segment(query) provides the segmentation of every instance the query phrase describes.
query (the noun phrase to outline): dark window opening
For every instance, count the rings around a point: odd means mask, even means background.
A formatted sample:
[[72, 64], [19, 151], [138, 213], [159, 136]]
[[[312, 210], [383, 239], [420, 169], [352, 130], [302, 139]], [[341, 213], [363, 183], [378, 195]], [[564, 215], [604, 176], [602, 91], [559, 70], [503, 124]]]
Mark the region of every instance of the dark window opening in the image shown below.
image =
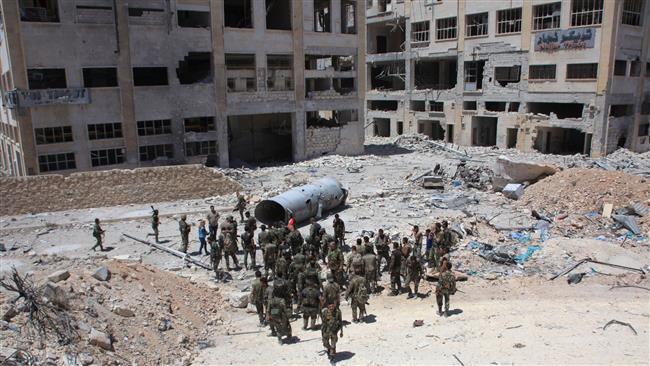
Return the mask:
[[611, 105], [610, 107], [610, 111], [609, 116], [612, 117], [619, 117], [630, 116], [634, 115], [634, 105], [632, 104], [619, 104], [617, 105]]
[[522, 8], [510, 8], [510, 9], [497, 10], [497, 34], [519, 33], [521, 30]]
[[48, 89], [67, 88], [65, 69], [27, 69], [29, 88], [33, 90], [36, 89]]
[[342, 72], [355, 70], [355, 58], [351, 55], [347, 56], [329, 55], [305, 55], [305, 70], [318, 70], [323, 71], [331, 68], [335, 71]]
[[615, 60], [614, 69], [614, 75], [617, 76], [626, 76], [627, 70], [627, 61], [625, 60]]
[[507, 136], [506, 147], [510, 149], [511, 148], [516, 148], [518, 129], [516, 128], [508, 128], [507, 131]]
[[418, 120], [418, 133], [423, 134], [427, 136], [432, 140], [445, 140], [445, 130], [441, 127], [440, 121], [434, 120]]
[[529, 80], [555, 80], [556, 76], [556, 65], [529, 65]]
[[475, 101], [464, 101], [463, 104], [463, 110], [473, 110], [473, 111], [477, 110], [477, 102]]
[[571, 15], [571, 26], [584, 26], [588, 25], [601, 24], [602, 21], [604, 0], [572, 0]]
[[328, 93], [333, 89], [333, 80], [330, 78], [306, 78], [305, 93], [307, 98], [312, 97], [317, 94], [325, 92]]
[[513, 66], [509, 67], [495, 67], [495, 79], [499, 84], [502, 88], [510, 83], [518, 83], [520, 80], [520, 66]]
[[646, 124], [641, 124], [639, 125], [638, 136], [641, 137], [650, 135], [650, 124], [648, 123], [644, 123]]
[[396, 111], [398, 108], [398, 101], [380, 100], [371, 100], [369, 101], [368, 102], [368, 109], [372, 110], [383, 111]]
[[292, 161], [292, 117], [290, 113], [279, 113], [275, 114], [265, 114], [232, 116], [228, 117], [229, 150], [230, 166], [241, 166], [245, 164], [256, 164]]
[[402, 135], [404, 132], [404, 122], [402, 121], [398, 121], [397, 124], [397, 133], [398, 135]]
[[642, 25], [641, 21], [643, 12], [643, 4], [644, 0], [625, 0], [624, 2], [621, 22], [624, 24], [636, 26], [640, 26]]
[[486, 101], [485, 104], [485, 109], [488, 111], [493, 111], [497, 112], [506, 110], [506, 102], [502, 102]]
[[588, 63], [584, 64], [567, 64], [567, 79], [597, 79], [598, 65], [597, 63]]
[[628, 75], [632, 77], [636, 77], [640, 76], [641, 72], [641, 62], [639, 61], [631, 61], [630, 64], [630, 75]]
[[368, 54], [379, 54], [405, 51], [406, 37], [406, 26], [403, 19], [394, 19], [394, 23], [385, 23], [368, 24], [367, 45]]
[[40, 145], [43, 144], [48, 144], [69, 142], [73, 142], [73, 136], [71, 126], [61, 126], [59, 127], [35, 128], [35, 136], [36, 144]]
[[291, 0], [266, 0], [266, 29], [285, 30], [291, 30], [292, 24], [292, 18]]
[[488, 34], [488, 13], [487, 12], [483, 13], [466, 15], [466, 37], [472, 37], [483, 36]]
[[164, 10], [160, 8], [147, 8], [129, 7], [128, 10], [128, 15], [131, 17], [142, 17], [148, 15], [152, 13], [160, 13], [164, 12]]
[[320, 110], [318, 111], [310, 111], [306, 112], [306, 119], [308, 128], [326, 127], [330, 128], [335, 127], [339, 127], [358, 120], [357, 110]]
[[373, 136], [380, 137], [390, 137], [390, 119], [386, 118], [374, 118], [373, 121]]
[[140, 146], [139, 149], [140, 161], [143, 162], [158, 160], [164, 161], [174, 158], [174, 152], [172, 144], [162, 144], [160, 145], [156, 145]]
[[257, 89], [257, 84], [256, 63], [254, 54], [226, 54], [225, 56], [228, 92], [255, 92]]
[[252, 0], [224, 0], [224, 12], [225, 26], [235, 28], [253, 28], [252, 13]]
[[333, 78], [333, 89], [338, 93], [342, 95], [353, 93], [356, 91], [355, 78]]
[[552, 3], [537, 5], [533, 6], [533, 29], [536, 30], [551, 29], [555, 29], [560, 27], [561, 8], [561, 2], [555, 2], [557, 3]]
[[477, 61], [465, 61], [464, 90], [469, 91], [476, 91], [482, 89], [483, 74], [485, 62], [486, 61], [482, 60]]
[[39, 164], [39, 171], [44, 172], [64, 170], [76, 169], [75, 153], [60, 153], [62, 154], [40, 155], [38, 156]]
[[125, 148], [118, 148], [116, 149], [93, 150], [90, 152], [91, 162], [92, 167], [101, 166], [123, 164], [125, 161]]
[[520, 102], [510, 102], [508, 107], [508, 111], [511, 112], [518, 112], [519, 110]]
[[114, 87], [118, 86], [117, 77], [117, 69], [113, 67], [107, 68], [83, 68], [84, 87], [88, 88], [99, 87]]
[[134, 86], [153, 86], [168, 85], [167, 67], [133, 67], [133, 76]]
[[456, 39], [457, 35], [457, 17], [452, 17], [450, 18], [442, 18], [436, 20], [436, 40], [443, 40]]
[[405, 66], [404, 62], [394, 62], [396, 63], [380, 64], [373, 64], [371, 70], [371, 89], [376, 90], [405, 90]]
[[185, 132], [188, 133], [188, 132], [203, 133], [211, 131], [216, 131], [216, 126], [214, 117], [193, 117], [191, 118], [185, 118], [184, 120]]
[[443, 112], [444, 110], [444, 102], [436, 102], [430, 101], [429, 103], [430, 107], [430, 111], [435, 112]]
[[287, 55], [267, 55], [267, 90], [272, 91], [286, 91], [293, 90], [293, 55], [289, 54]]
[[186, 142], [185, 147], [185, 152], [187, 157], [200, 156], [209, 155], [218, 153], [217, 145], [217, 141], [212, 140], [210, 141], [202, 141]]
[[178, 24], [179, 27], [190, 28], [210, 28], [211, 22], [210, 12], [203, 11], [177, 10]]
[[426, 101], [411, 101], [410, 103], [410, 107], [411, 111], [421, 112], [425, 112], [426, 110]]
[[583, 111], [584, 105], [580, 103], [553, 103], [535, 102], [531, 102], [527, 104], [528, 113], [541, 114], [549, 116], [553, 113], [560, 119], [569, 118], [582, 118]]
[[91, 124], [87, 126], [88, 132], [88, 136], [89, 140], [109, 139], [116, 138], [122, 138], [123, 136], [121, 123], [106, 123], [104, 124]]
[[171, 120], [148, 120], [146, 121], [137, 121], [138, 136], [145, 136], [156, 135], [171, 134]]
[[497, 128], [498, 118], [494, 117], [483, 117], [474, 116], [472, 119], [472, 146], [492, 146], [496, 145], [497, 135]]
[[453, 143], [454, 139], [453, 137], [454, 133], [454, 125], [452, 124], [447, 124], [447, 130], [446, 135], [448, 144], [449, 143]]
[[176, 69], [176, 73], [179, 80], [180, 84], [211, 83], [213, 79], [212, 76], [212, 64], [211, 53], [207, 52], [191, 52], [183, 59], [185, 60], [179, 62], [179, 68]]
[[58, 0], [19, 0], [20, 12], [21, 21], [30, 22], [60, 22], [58, 8]]
[[457, 80], [457, 64], [456, 60], [443, 60], [439, 61], [415, 61], [414, 84], [417, 89], [428, 89], [441, 90], [452, 89], [456, 86]]
[[537, 132], [534, 144], [534, 148], [538, 151], [545, 154], [552, 154], [569, 155], [589, 153], [590, 148], [590, 135], [584, 133], [576, 129], [553, 127], [537, 127]]
[[356, 0], [341, 0], [341, 33], [346, 34], [356, 34]]
[[650, 115], [650, 96], [646, 95], [641, 105], [640, 115]]
[[314, 0], [314, 32], [331, 32], [331, 7], [330, 0]]

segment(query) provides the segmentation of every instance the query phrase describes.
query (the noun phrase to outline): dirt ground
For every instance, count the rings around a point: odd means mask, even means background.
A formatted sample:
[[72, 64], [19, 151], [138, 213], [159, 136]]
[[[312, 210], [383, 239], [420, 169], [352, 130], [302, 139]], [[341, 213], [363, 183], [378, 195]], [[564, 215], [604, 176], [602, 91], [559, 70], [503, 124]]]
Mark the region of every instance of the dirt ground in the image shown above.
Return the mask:
[[[547, 235], [541, 235], [530, 213], [535, 207], [522, 207], [498, 193], [467, 188], [466, 184], [454, 188], [450, 179], [459, 161], [458, 154], [422, 147], [422, 141], [395, 144], [386, 139], [369, 141], [364, 155], [356, 157], [327, 156], [297, 164], [253, 169], [229, 169], [221, 171], [241, 184], [252, 203], [324, 176], [335, 176], [351, 193], [346, 205], [337, 211], [346, 224], [348, 243], [383, 228], [395, 239], [408, 235], [414, 223], [423, 228], [443, 219], [470, 229], [451, 254], [454, 268], [469, 275], [469, 281], [458, 284], [461, 291], [452, 297], [452, 317], [442, 319], [435, 314], [434, 296], [409, 300], [404, 295], [389, 298], [386, 291], [371, 298], [368, 313], [373, 315], [368, 324], [348, 324], [338, 347], [340, 364], [459, 364], [454, 355], [465, 364], [650, 364], [650, 291], [637, 288], [609, 289], [616, 284], [630, 284], [650, 288], [649, 280], [634, 272], [586, 263], [571, 273], [586, 273], [581, 283], [569, 286], [565, 276], [549, 282], [551, 275], [585, 257], [650, 270], [648, 233], [632, 236], [609, 219], [586, 217], [592, 206], [562, 220], [553, 218]], [[98, 362], [121, 364], [199, 364], [210, 365], [327, 364], [318, 331], [302, 331], [300, 320], [292, 323], [297, 342], [280, 346], [266, 328], [258, 328], [256, 315], [223, 303], [230, 293], [249, 290], [254, 271], [230, 271], [231, 281], [215, 284], [212, 273], [194, 266], [189, 267], [178, 258], [123, 237], [123, 232], [145, 240], [150, 231], [149, 204], [134, 204], [121, 206], [0, 217], [0, 242], [6, 250], [0, 252], [0, 276], [14, 268], [43, 277], [72, 261], [134, 261], [184, 282], [170, 282], [170, 288], [140, 293], [137, 279], [130, 283], [141, 302], [131, 302], [137, 315], [149, 316], [145, 308], [171, 297], [183, 307], [210, 303], [210, 293], [202, 288], [218, 291], [213, 309], [195, 313], [182, 332], [192, 335], [188, 341], [151, 331], [162, 342], [145, 355], [156, 353], [156, 347], [167, 347], [169, 351], [147, 361], [130, 351], [114, 355], [94, 348]], [[231, 214], [236, 200], [234, 194], [155, 204], [161, 214], [160, 238], [168, 247], [179, 248], [178, 219], [184, 213], [193, 225], [189, 250], [199, 250], [195, 224], [206, 215], [209, 205], [215, 205], [223, 215]], [[517, 264], [498, 264], [481, 257], [478, 247], [485, 242], [518, 256], [535, 246], [540, 248]], [[445, 192], [427, 191], [410, 180], [431, 169], [438, 162], [447, 172]], [[517, 152], [470, 148], [469, 166], [490, 167], [500, 154], [519, 156]], [[550, 162], [561, 167], [590, 167], [592, 163], [582, 158], [526, 154], [527, 159]], [[104, 222], [107, 252], [92, 252], [92, 221], [96, 216]], [[66, 259], [58, 265], [45, 265], [38, 258], [57, 255]], [[610, 319], [631, 324], [637, 332], [617, 324], [602, 328]], [[332, 212], [319, 221], [331, 233]], [[351, 321], [350, 306], [342, 304], [344, 320]], [[427, 293], [431, 284], [423, 281], [420, 292]], [[424, 326], [413, 328], [413, 320], [423, 319]], [[0, 327], [0, 336], [9, 337], [13, 333]], [[208, 264], [208, 257], [194, 254], [195, 258]], [[130, 297], [118, 291], [114, 300]], [[626, 153], [625, 160], [634, 161], [635, 157]], [[309, 226], [300, 225], [304, 237]], [[388, 277], [384, 273], [383, 284], [388, 287]], [[141, 337], [137, 331], [127, 337]]]

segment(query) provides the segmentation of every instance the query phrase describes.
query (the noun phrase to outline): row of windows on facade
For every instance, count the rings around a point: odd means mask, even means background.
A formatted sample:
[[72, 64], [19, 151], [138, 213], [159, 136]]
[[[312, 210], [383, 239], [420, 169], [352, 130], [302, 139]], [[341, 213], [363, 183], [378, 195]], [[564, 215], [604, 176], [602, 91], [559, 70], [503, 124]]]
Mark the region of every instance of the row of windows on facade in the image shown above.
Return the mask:
[[[47, 144], [73, 142], [72, 126], [58, 126], [56, 127], [35, 128], [35, 140], [37, 144]], [[122, 123], [102, 123], [100, 124], [91, 124], [87, 126], [88, 140], [94, 140], [123, 138]], [[172, 133], [171, 120], [168, 119], [164, 120], [157, 120], [137, 121], [137, 130], [139, 136], [163, 135]], [[184, 119], [184, 131], [187, 133], [204, 133], [217, 130], [214, 117], [194, 117]]]
[[[602, 23], [603, 15], [603, 0], [573, 0], [571, 10], [571, 26], [577, 27], [581, 26], [598, 25]], [[561, 18], [561, 2], [533, 5], [532, 30], [540, 30], [559, 29]], [[497, 20], [496, 25], [496, 34], [509, 34], [521, 32], [522, 14], [522, 8], [510, 8], [496, 11]], [[489, 12], [465, 15], [465, 37], [488, 36]], [[642, 26], [643, 0], [625, 0], [621, 18], [622, 24]], [[457, 39], [457, 17], [436, 19], [436, 40], [442, 40]], [[411, 43], [417, 47], [426, 45], [429, 41], [430, 21], [412, 22]]]
[[[58, 0], [20, 0], [20, 6], [21, 20], [27, 22], [60, 22]], [[258, 0], [224, 0], [224, 26], [232, 28], [254, 28], [253, 2]], [[113, 0], [97, 0], [92, 3], [76, 4], [75, 9], [76, 22], [81, 23], [93, 23], [110, 24], [114, 23]], [[266, 22], [265, 29], [280, 30], [292, 30], [292, 0], [265, 0]], [[165, 25], [167, 16], [164, 2], [158, 1], [145, 8], [128, 6], [129, 23], [137, 25]], [[313, 6], [314, 32], [332, 32], [332, 0], [313, 0]], [[181, 10], [176, 10], [178, 26], [182, 28], [209, 28], [211, 23], [210, 11]], [[341, 28], [341, 33], [348, 34], [356, 34], [356, 0], [340, 0]]]
[[[40, 172], [46, 172], [77, 169], [75, 153], [59, 153], [43, 155], [38, 155], [39, 168]], [[124, 148], [110, 148], [108, 149], [94, 150], [90, 151], [90, 161], [92, 167], [107, 166], [124, 164], [126, 161]], [[151, 162], [157, 160], [169, 160], [175, 157], [174, 149], [172, 144], [162, 144], [158, 145], [139, 146], [139, 158], [140, 162]], [[186, 142], [185, 147], [185, 157], [203, 156], [217, 154], [217, 141], [196, 141], [194, 142]]]

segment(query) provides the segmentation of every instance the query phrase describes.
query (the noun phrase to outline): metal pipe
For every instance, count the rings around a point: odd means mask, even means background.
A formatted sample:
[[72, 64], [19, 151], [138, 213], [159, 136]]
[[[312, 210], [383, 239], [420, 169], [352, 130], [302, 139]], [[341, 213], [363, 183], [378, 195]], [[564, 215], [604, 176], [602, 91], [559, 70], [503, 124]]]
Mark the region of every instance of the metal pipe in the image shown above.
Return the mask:
[[149, 242], [145, 240], [142, 240], [122, 232], [122, 235], [128, 238], [141, 243], [151, 246], [155, 248], [176, 256], [184, 260], [192, 263], [198, 266], [208, 270], [212, 270], [211, 266], [201, 262], [198, 260], [192, 257], [188, 254], [169, 248], [159, 244]]
[[306, 185], [294, 188], [270, 199], [261, 201], [255, 208], [255, 217], [260, 221], [266, 224], [271, 224], [280, 221], [287, 222], [289, 218], [289, 214], [293, 214], [294, 219], [296, 223], [303, 221], [315, 216], [319, 216], [324, 211], [330, 210], [344, 203], [347, 198], [348, 193], [336, 179], [332, 177], [326, 177]]

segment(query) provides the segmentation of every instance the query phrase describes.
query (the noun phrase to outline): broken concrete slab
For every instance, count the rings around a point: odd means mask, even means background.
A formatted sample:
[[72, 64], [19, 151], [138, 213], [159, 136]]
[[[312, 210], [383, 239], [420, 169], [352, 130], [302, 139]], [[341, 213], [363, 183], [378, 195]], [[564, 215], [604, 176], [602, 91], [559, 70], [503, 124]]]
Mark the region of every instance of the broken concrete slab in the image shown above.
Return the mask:
[[96, 346], [106, 350], [112, 351], [113, 349], [112, 342], [110, 338], [107, 334], [97, 330], [93, 328], [90, 333], [88, 341], [90, 345]]
[[113, 306], [112, 312], [120, 316], [125, 317], [134, 317], [135, 315], [134, 311], [125, 307], [121, 306], [115, 306], [114, 308]]
[[47, 277], [49, 281], [55, 283], [66, 280], [70, 277], [70, 273], [66, 270], [61, 270], [51, 274]]
[[638, 235], [642, 233], [634, 217], [629, 215], [612, 215], [613, 220], [619, 223], [624, 227], [631, 231], [634, 235]]
[[244, 308], [248, 305], [249, 299], [249, 293], [247, 292], [231, 292], [228, 296], [228, 301], [230, 305], [236, 308]]
[[110, 278], [111, 274], [109, 270], [105, 267], [103, 266], [98, 268], [97, 268], [93, 274], [92, 273], [92, 277], [100, 281], [108, 281]]
[[68, 304], [68, 300], [66, 291], [60, 286], [56, 284], [51, 282], [47, 282], [42, 288], [41, 292], [44, 297], [51, 303], [62, 308], [67, 308]]
[[555, 166], [526, 161], [515, 161], [503, 155], [497, 158], [494, 170], [495, 175], [502, 177], [513, 183], [534, 182], [547, 176], [557, 173], [560, 170]]
[[502, 191], [503, 195], [508, 198], [515, 200], [517, 200], [523, 195], [524, 191], [524, 187], [522, 184], [510, 183], [505, 186]]

